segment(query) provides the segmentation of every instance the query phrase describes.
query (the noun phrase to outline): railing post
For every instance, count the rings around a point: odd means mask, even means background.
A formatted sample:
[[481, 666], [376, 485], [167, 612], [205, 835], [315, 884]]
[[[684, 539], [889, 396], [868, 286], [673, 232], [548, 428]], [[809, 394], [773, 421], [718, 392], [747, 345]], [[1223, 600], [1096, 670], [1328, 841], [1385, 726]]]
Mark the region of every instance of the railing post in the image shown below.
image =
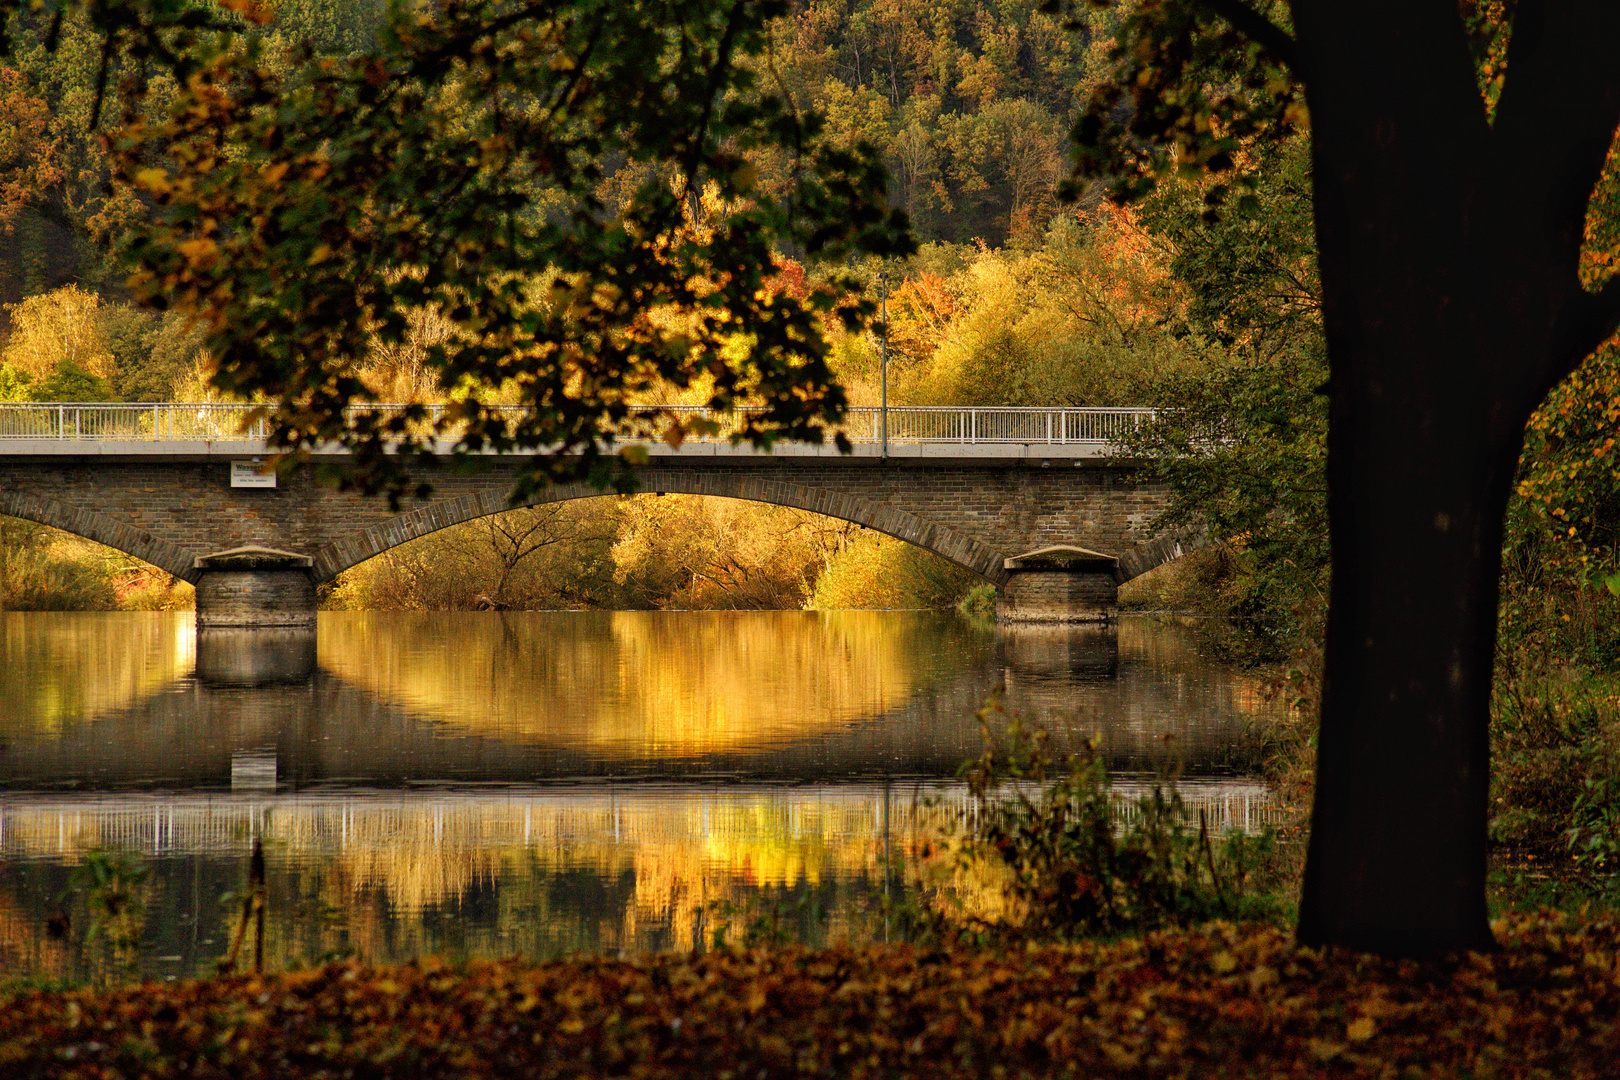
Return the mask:
[[978, 426], [977, 422], [978, 416], [978, 410], [971, 410], [969, 415], [971, 428], [970, 444], [976, 444], [978, 436]]
[[1052, 435], [1052, 412], [1047, 412], [1045, 417], [1046, 425], [1046, 442], [1049, 446], [1053, 442]]

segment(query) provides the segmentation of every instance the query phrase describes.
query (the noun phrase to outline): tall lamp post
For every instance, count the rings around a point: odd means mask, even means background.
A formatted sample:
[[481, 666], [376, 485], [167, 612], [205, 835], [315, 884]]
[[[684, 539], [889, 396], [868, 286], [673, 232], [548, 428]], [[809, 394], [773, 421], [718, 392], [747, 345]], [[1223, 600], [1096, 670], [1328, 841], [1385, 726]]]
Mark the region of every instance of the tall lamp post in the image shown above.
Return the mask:
[[882, 330], [880, 340], [880, 405], [881, 457], [886, 460], [888, 453], [889, 434], [887, 392], [887, 334], [888, 330], [886, 298], [887, 290], [887, 271], [880, 271], [880, 285]]

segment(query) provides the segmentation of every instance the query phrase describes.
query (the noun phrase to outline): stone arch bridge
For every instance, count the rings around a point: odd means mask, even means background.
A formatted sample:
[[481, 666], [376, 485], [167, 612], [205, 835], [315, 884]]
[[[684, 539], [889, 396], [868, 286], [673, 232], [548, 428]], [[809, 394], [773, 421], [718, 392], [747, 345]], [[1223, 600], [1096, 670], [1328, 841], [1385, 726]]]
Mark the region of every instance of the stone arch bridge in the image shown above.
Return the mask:
[[[719, 496], [805, 509], [860, 524], [927, 549], [982, 576], [996, 586], [1003, 619], [1084, 622], [1113, 617], [1116, 585], [1182, 553], [1176, 536], [1155, 536], [1150, 525], [1167, 503], [1166, 489], [1112, 449], [1124, 425], [1139, 422], [1145, 410], [1025, 409], [889, 409], [886, 420], [875, 410], [855, 410], [850, 421], [854, 453], [796, 443], [767, 454], [723, 441], [651, 444], [639, 480], [644, 491]], [[508, 495], [525, 458], [486, 456], [471, 471], [445, 470], [431, 477], [432, 498], [394, 514], [383, 500], [342, 493], [316, 482], [310, 469], [277, 478], [254, 469], [268, 451], [235, 406], [181, 404], [0, 406], [0, 513], [50, 525], [136, 556], [198, 586], [198, 624], [274, 625], [312, 622], [314, 587], [378, 553], [449, 526], [509, 509]], [[569, 484], [545, 490], [535, 503], [601, 496], [596, 488]]]

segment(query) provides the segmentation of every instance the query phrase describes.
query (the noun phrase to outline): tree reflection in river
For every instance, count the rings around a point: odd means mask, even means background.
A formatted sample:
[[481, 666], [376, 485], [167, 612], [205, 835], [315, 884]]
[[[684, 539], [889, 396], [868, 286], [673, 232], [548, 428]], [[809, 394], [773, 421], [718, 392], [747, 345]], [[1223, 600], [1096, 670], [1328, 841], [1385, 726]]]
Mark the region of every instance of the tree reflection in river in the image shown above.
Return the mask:
[[230, 786], [234, 761], [245, 752], [273, 752], [282, 783], [529, 782], [550, 777], [721, 774], [807, 781], [878, 775], [948, 776], [980, 747], [976, 713], [992, 689], [1005, 684], [1007, 710], [1069, 739], [1097, 737], [1112, 768], [1139, 772], [1173, 759], [1189, 774], [1230, 772], [1242, 759], [1244, 716], [1257, 706], [1241, 676], [1200, 656], [1184, 630], [1141, 620], [1124, 620], [1116, 632], [1077, 628], [989, 627], [923, 612], [583, 613], [330, 614], [322, 616], [317, 671], [306, 681], [252, 688], [221, 685], [217, 663], [198, 664], [215, 679], [175, 673], [191, 656], [177, 646], [189, 628], [184, 615], [134, 619], [123, 637], [118, 617], [7, 616], [25, 622], [11, 670], [0, 772], [5, 784]]

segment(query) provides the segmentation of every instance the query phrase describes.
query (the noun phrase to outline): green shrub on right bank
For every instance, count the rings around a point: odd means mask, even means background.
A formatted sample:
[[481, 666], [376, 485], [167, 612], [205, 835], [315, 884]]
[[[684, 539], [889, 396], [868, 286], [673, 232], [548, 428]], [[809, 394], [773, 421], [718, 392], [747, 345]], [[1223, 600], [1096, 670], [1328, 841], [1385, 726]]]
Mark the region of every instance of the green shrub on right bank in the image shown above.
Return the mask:
[[941, 839], [954, 852], [956, 881], [980, 880], [997, 899], [977, 912], [955, 912], [942, 905], [922, 928], [936, 937], [1019, 941], [1080, 940], [1138, 935], [1158, 929], [1196, 926], [1214, 919], [1283, 925], [1293, 908], [1293, 884], [1278, 857], [1276, 837], [1269, 829], [1255, 836], [1233, 829], [1218, 834], [1186, 808], [1173, 776], [1161, 776], [1141, 798], [1126, 801], [1116, 794], [1105, 766], [1092, 746], [1073, 754], [1054, 755], [1047, 733], [1006, 718], [994, 698], [980, 714], [985, 750], [962, 768], [974, 806], [956, 832]]

